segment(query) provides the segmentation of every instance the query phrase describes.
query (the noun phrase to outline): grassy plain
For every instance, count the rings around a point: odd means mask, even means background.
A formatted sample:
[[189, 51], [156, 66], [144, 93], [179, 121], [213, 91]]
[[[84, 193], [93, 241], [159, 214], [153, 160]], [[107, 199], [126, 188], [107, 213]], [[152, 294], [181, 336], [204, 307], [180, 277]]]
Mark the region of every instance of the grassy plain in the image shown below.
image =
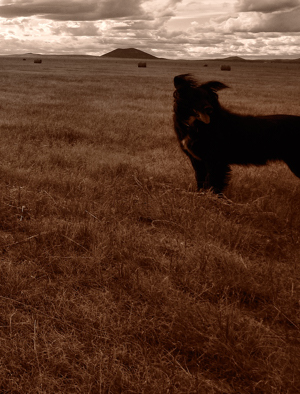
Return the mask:
[[192, 72], [202, 81], [215, 79], [230, 85], [231, 89], [220, 93], [220, 101], [232, 110], [257, 114], [283, 113], [300, 115], [299, 64], [233, 63], [231, 72], [221, 72], [218, 62], [197, 62], [149, 61], [147, 68], [137, 68], [137, 61], [73, 57], [43, 57], [43, 64], [34, 64], [32, 59], [4, 58], [0, 59], [0, 149], [1, 153], [0, 198], [0, 393], [298, 393], [300, 388], [300, 181], [281, 163], [262, 168], [234, 168], [232, 181], [225, 194], [232, 202], [196, 192], [192, 168], [178, 146], [172, 127], [173, 77], [179, 73]]

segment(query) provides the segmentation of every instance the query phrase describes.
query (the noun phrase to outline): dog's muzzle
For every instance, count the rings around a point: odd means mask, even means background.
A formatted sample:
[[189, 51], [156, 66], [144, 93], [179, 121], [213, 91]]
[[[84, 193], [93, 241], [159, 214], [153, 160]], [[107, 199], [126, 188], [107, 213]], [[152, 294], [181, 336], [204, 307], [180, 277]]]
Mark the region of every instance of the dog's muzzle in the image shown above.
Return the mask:
[[188, 145], [190, 141], [190, 137], [188, 136], [186, 137], [182, 140], [181, 141], [182, 148], [187, 151], [189, 150], [188, 147]]
[[194, 111], [197, 119], [202, 122], [206, 124], [209, 124], [210, 122], [210, 118], [213, 111], [213, 108], [210, 106], [206, 106], [200, 111], [196, 110]]
[[186, 136], [185, 138], [180, 141], [183, 150], [187, 152], [196, 159], [201, 161], [202, 159], [196, 155], [193, 151], [191, 147], [193, 141], [192, 140], [190, 137], [191, 136]]

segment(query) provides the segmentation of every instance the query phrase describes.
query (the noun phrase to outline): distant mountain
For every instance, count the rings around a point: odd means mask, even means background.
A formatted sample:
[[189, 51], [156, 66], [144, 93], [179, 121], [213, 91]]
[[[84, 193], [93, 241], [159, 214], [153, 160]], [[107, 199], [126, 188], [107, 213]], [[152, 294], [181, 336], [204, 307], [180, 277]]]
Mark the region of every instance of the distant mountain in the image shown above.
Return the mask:
[[[121, 58], [146, 60], [148, 59], [167, 60], [167, 59], [154, 56], [147, 53], [143, 51], [133, 48], [127, 48], [123, 49], [119, 48], [112, 51], [99, 57], [110, 58]], [[271, 59], [266, 58], [256, 59], [245, 59], [241, 57], [237, 56], [228, 56], [230, 57], [211, 59], [200, 59], [194, 61], [217, 62], [236, 62], [266, 63], [293, 63], [300, 64], [300, 58], [292, 59], [287, 58]], [[49, 54], [27, 53], [22, 54], [0, 55], [0, 57], [5, 56], [3, 57], [28, 58], [37, 58], [42, 57], [49, 58], [53, 57], [57, 58], [62, 57], [68, 57], [95, 58], [99, 56], [95, 55], [71, 54], [62, 54], [64, 55], [56, 54]], [[178, 59], [179, 61], [185, 59]]]
[[5, 55], [3, 56], [12, 57], [16, 57], [16, 58], [20, 57], [24, 58], [25, 57], [30, 57], [28, 58], [35, 57], [39, 57], [44, 55], [32, 53], [24, 53], [22, 54], [17, 54]]
[[102, 57], [121, 58], [140, 59], [158, 59], [158, 58], [154, 56], [140, 50], [133, 48], [129, 48], [123, 49], [119, 48], [112, 51], [101, 56]]
[[225, 61], [232, 62], [247, 62], [251, 60], [247, 60], [243, 58], [236, 56], [229, 56], [231, 57], [219, 58], [211, 59], [207, 59], [204, 61], [208, 60], [207, 61], [211, 60], [212, 61], [223, 61], [227, 62]]
[[269, 61], [273, 63], [279, 62], [277, 63], [300, 63], [300, 58], [296, 59], [273, 59]]
[[265, 58], [261, 59], [245, 59], [238, 56], [229, 56], [231, 57], [212, 59], [206, 59], [206, 61], [211, 61], [218, 62], [222, 61], [223, 62], [242, 62], [261, 63], [300, 63], [300, 58], [296, 59], [269, 59]]
[[242, 62], [247, 62], [247, 60], [243, 58], [236, 56], [230, 56], [232, 57], [228, 57], [221, 60], [223, 60], [227, 61]]

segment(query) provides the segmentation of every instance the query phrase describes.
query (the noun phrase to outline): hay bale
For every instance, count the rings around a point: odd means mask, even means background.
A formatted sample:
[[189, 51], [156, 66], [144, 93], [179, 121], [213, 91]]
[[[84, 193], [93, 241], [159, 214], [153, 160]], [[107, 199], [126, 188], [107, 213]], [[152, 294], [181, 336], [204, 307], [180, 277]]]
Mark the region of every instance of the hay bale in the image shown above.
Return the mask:
[[138, 65], [138, 67], [143, 67], [143, 68], [147, 67], [147, 63], [145, 62], [139, 62]]
[[224, 71], [231, 71], [231, 66], [229, 65], [221, 65], [221, 70]]
[[34, 59], [34, 63], [41, 64], [42, 63], [42, 59]]
[[203, 67], [208, 67], [208, 65], [206, 64], [204, 64]]

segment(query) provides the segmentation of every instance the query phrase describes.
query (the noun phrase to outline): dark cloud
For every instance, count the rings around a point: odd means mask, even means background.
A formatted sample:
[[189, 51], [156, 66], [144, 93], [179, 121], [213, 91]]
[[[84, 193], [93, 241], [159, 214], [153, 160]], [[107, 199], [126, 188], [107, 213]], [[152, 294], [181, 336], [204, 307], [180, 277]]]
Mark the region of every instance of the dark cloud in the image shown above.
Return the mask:
[[300, 5], [300, 0], [239, 0], [236, 7], [238, 11], [243, 12], [258, 12], [269, 13], [277, 11], [282, 11], [294, 8]]
[[65, 21], [69, 20], [78, 21], [89, 21], [105, 19], [112, 19], [128, 17], [139, 17], [139, 19], [148, 18], [141, 6], [141, 0], [88, 0], [84, 1], [72, 0], [64, 0], [57, 3], [50, 0], [17, 0], [16, 2], [2, 5], [0, 5], [0, 17], [8, 18], [38, 16], [48, 19]]
[[255, 23], [250, 31], [255, 32], [300, 32], [300, 6], [296, 9], [291, 11], [281, 13], [277, 13], [270, 15], [265, 19], [262, 20], [255, 25]]
[[114, 26], [111, 30], [121, 30], [125, 31], [134, 30], [142, 30], [140, 31], [148, 30], [146, 31], [156, 30], [160, 28], [164, 23], [164, 18], [156, 18], [158, 19], [147, 21], [141, 20], [135, 21], [129, 20], [123, 21], [123, 23], [119, 25]]

